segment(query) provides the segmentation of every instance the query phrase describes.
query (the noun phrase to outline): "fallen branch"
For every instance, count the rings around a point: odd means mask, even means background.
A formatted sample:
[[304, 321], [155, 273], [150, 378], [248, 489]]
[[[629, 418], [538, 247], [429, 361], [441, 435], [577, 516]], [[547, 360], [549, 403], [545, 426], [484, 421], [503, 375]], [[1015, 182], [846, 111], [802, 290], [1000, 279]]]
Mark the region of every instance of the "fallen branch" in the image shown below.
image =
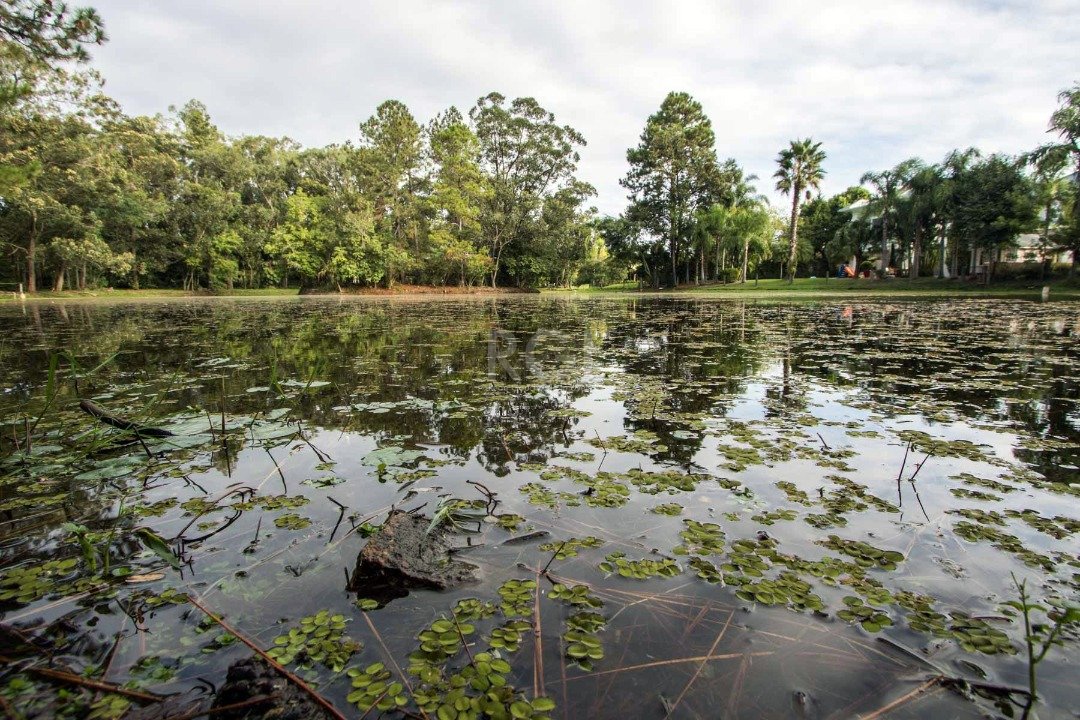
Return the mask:
[[939, 684], [940, 678], [935, 677], [928, 680], [913, 690], [881, 708], [867, 715], [860, 716], [860, 720], [874, 720], [885, 715], [900, 706], [914, 699], [931, 688]]
[[[154, 703], [163, 702], [166, 697], [129, 689], [107, 682], [95, 680], [64, 671], [47, 668], [29, 667], [25, 671], [50, 679], [65, 682], [95, 690], [118, 694], [145, 702]], [[13, 662], [8, 658], [0, 656], [0, 662], [7, 664]]]
[[267, 653], [251, 640], [226, 623], [223, 619], [216, 615], [193, 597], [189, 595], [187, 598], [190, 603], [200, 610], [213, 621], [246, 645], [288, 680], [302, 690], [310, 697], [332, 717], [336, 720], [346, 720], [345, 716], [340, 713], [332, 704], [320, 695], [299, 677], [292, 673], [271, 657]]
[[138, 436], [155, 437], [169, 437], [175, 435], [171, 431], [160, 428], [148, 427], [124, 418], [111, 414], [101, 406], [89, 399], [82, 399], [80, 403], [80, 409], [107, 425], [122, 430], [134, 433]]

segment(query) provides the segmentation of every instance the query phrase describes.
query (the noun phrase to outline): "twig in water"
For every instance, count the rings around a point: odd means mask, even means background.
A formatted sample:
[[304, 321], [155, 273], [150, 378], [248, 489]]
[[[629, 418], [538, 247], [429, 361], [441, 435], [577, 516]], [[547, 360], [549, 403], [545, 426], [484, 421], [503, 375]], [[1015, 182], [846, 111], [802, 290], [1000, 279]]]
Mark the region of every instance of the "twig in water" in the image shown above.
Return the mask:
[[[409, 691], [410, 695], [414, 694], [413, 688], [407, 676], [405, 675], [385, 644], [380, 634], [366, 611], [360, 611], [363, 617], [379, 644], [387, 661], [391, 663], [401, 681]], [[418, 708], [423, 717], [428, 720], [428, 716], [422, 707]]]
[[817, 436], [822, 444], [825, 450], [829, 450], [831, 449], [829, 445], [828, 445], [820, 433], [817, 433]]
[[321, 451], [308, 440], [304, 434], [301, 421], [297, 419], [298, 431], [298, 438], [310, 447], [322, 463], [334, 462], [330, 456]]
[[251, 640], [236, 630], [190, 595], [187, 600], [204, 613], [209, 618], [246, 645], [287, 679], [307, 694], [335, 720], [346, 720], [345, 716], [340, 713], [332, 704], [320, 695], [299, 677], [292, 673], [271, 657]]
[[[145, 702], [151, 702], [155, 703], [165, 701], [165, 697], [134, 690], [110, 683], [95, 680], [71, 673], [55, 669], [45, 668], [29, 667], [26, 671], [43, 677], [85, 687], [91, 689], [122, 695]], [[10, 665], [11, 660], [5, 657], [0, 657], [0, 661]]]
[[[684, 687], [677, 698], [671, 704], [667, 712], [667, 718], [673, 714], [683, 698], [693, 685], [706, 665], [707, 660], [702, 660], [698, 666], [694, 674]], [[708, 652], [706, 656], [712, 656], [726, 632], [734, 615], [734, 611], [730, 611], [727, 620], [719, 632]]]
[[273, 463], [282, 482], [284, 491], [287, 495], [288, 491], [286, 480], [282, 470], [280, 466], [272, 454], [269, 448], [264, 446], [264, 450], [270, 457]]
[[544, 682], [543, 659], [542, 632], [540, 605], [540, 573], [537, 573], [534, 594], [533, 621], [534, 643], [533, 694], [534, 699], [541, 697], [545, 686]]
[[466, 480], [466, 483], [476, 487], [487, 497], [487, 512], [490, 516], [499, 504], [495, 494], [491, 490], [481, 483], [473, 480]]
[[916, 464], [915, 469], [912, 475], [908, 480], [914, 484], [917, 475], [924, 465], [926, 461], [932, 457], [932, 453], [928, 452], [921, 463]]
[[330, 501], [339, 507], [339, 515], [331, 534], [326, 544], [328, 545], [333, 542], [334, 537], [344, 517], [346, 507], [331, 497], [327, 496]]
[[537, 572], [537, 580], [542, 575], [546, 575], [548, 569], [559, 553], [561, 552], [568, 541], [564, 540], [554, 552], [544, 567]]

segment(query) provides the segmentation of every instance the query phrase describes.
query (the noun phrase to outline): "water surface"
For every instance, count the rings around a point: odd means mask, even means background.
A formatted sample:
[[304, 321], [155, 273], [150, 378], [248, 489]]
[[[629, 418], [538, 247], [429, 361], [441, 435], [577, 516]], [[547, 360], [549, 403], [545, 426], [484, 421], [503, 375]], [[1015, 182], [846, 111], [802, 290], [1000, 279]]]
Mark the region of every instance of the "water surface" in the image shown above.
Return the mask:
[[[976, 717], [1008, 702], [987, 692], [927, 680], [941, 674], [998, 687], [1027, 687], [1022, 628], [1001, 606], [1016, 595], [1012, 573], [1040, 600], [1077, 600], [1079, 321], [1076, 304], [990, 300], [766, 303], [626, 297], [582, 299], [528, 296], [475, 299], [218, 299], [131, 303], [49, 303], [0, 306], [0, 563], [0, 611], [10, 656], [1, 693], [27, 716], [117, 716], [140, 705], [21, 672], [50, 654], [60, 667], [110, 682], [168, 694], [177, 714], [222, 682], [226, 666], [251, 652], [183, 599], [189, 594], [264, 648], [324, 609], [346, 626], [334, 643], [339, 661], [284, 658], [349, 716], [360, 716], [372, 703], [346, 671], [380, 662], [436, 715], [453, 681], [479, 652], [507, 660], [505, 705], [547, 695], [553, 717], [849, 717], [891, 706], [889, 717]], [[392, 506], [431, 515], [455, 498], [459, 503], [461, 559], [479, 566], [480, 581], [448, 592], [416, 591], [388, 602], [349, 585], [356, 555]], [[1075, 636], [1038, 666], [1047, 717], [1077, 706]], [[90, 398], [114, 414], [176, 434], [138, 441], [78, 410], [79, 398]], [[420, 647], [440, 617], [470, 625], [469, 651], [426, 652]], [[503, 544], [535, 530], [548, 536]], [[407, 714], [420, 710], [405, 688]]]

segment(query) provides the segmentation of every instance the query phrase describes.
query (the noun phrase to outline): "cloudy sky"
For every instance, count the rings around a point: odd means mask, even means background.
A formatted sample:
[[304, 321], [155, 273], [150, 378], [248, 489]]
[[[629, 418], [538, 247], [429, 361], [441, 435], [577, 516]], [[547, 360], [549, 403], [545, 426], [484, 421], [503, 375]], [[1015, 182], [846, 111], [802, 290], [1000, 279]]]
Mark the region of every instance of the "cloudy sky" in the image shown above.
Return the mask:
[[1041, 142], [1059, 90], [1080, 80], [1080, 3], [1075, 0], [956, 2], [941, 0], [898, 2], [760, 2], [592, 0], [319, 1], [313, 0], [172, 0], [168, 1], [86, 0], [102, 13], [111, 41], [93, 54], [110, 92], [131, 113], [157, 113], [192, 98], [201, 99], [226, 134], [286, 135], [309, 146], [357, 138], [357, 126], [385, 98], [403, 100], [422, 123], [451, 104], [465, 110], [492, 89], [510, 97], [530, 95], [587, 138], [580, 174], [598, 188], [597, 207], [614, 214], [624, 207], [625, 151], [637, 141], [645, 121], [671, 89], [690, 92], [712, 117], [720, 158], [732, 157], [763, 179], [758, 186], [777, 202], [770, 178], [776, 153], [789, 139], [809, 135], [823, 142], [828, 155], [825, 193], [837, 192], [856, 182], [864, 170], [885, 168], [913, 155], [936, 161], [952, 148], [973, 145], [988, 151], [1021, 152]]

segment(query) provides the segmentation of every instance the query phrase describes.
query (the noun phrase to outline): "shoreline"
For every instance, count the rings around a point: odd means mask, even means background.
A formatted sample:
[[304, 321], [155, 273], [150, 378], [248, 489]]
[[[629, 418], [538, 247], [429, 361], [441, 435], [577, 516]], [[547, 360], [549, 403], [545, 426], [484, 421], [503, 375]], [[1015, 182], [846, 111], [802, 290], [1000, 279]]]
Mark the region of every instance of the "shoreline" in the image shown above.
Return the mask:
[[40, 291], [21, 300], [12, 292], [0, 292], [0, 304], [36, 303], [62, 301], [124, 301], [178, 299], [273, 299], [311, 297], [316, 298], [410, 298], [443, 299], [488, 298], [524, 295], [540, 295], [562, 297], [659, 297], [697, 299], [763, 299], [786, 300], [811, 299], [866, 299], [879, 298], [902, 299], [978, 298], [987, 299], [1041, 299], [1044, 285], [1050, 288], [1049, 301], [1080, 299], [1080, 282], [1059, 280], [1045, 283], [1026, 281], [999, 281], [988, 286], [959, 281], [924, 278], [915, 281], [900, 279], [883, 281], [850, 279], [798, 278], [792, 286], [785, 280], [771, 279], [744, 283], [692, 285], [658, 290], [626, 284], [601, 288], [546, 289], [542, 290], [511, 288], [400, 285], [393, 288], [358, 288], [344, 291], [287, 289], [273, 288], [216, 292], [169, 289], [110, 289], [54, 292]]

